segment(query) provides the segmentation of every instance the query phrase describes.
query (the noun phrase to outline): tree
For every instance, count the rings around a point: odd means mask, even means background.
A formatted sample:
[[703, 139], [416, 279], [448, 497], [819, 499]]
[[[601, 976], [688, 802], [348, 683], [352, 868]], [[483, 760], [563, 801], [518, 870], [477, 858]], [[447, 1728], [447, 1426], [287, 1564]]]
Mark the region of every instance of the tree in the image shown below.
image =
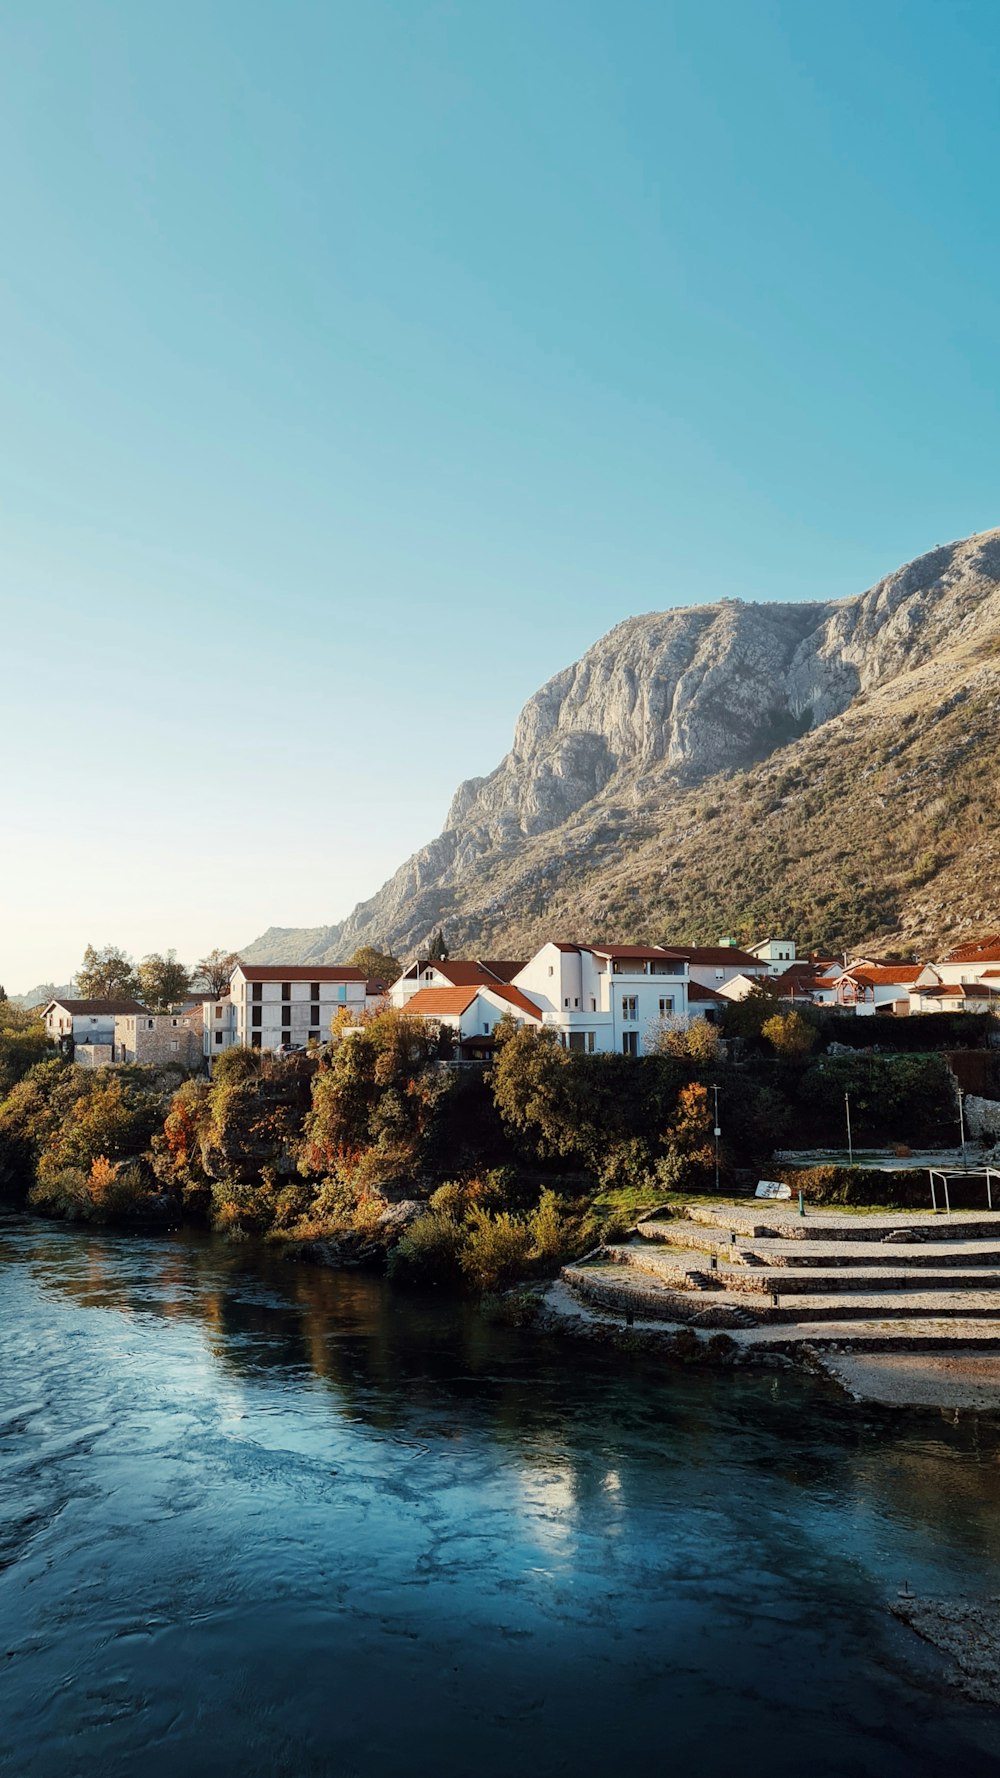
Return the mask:
[[191, 983], [190, 971], [177, 960], [175, 951], [171, 950], [165, 954], [148, 954], [136, 971], [141, 997], [145, 1005], [152, 1008], [164, 1008], [174, 1002], [179, 1001], [188, 993]]
[[137, 997], [139, 985], [133, 960], [117, 946], [107, 945], [100, 949], [88, 944], [84, 953], [83, 963], [76, 976], [77, 993], [81, 999], [120, 999]]
[[196, 965], [195, 979], [199, 986], [211, 992], [217, 999], [227, 991], [232, 974], [241, 960], [236, 953], [227, 953], [217, 947]]
[[647, 1053], [687, 1058], [700, 1065], [707, 1065], [718, 1061], [723, 1053], [717, 1029], [703, 1016], [687, 1021], [680, 1018], [664, 1018], [647, 1033]]
[[817, 1040], [816, 1028], [796, 1010], [783, 1013], [776, 1013], [763, 1024], [760, 1032], [778, 1055], [785, 1057], [803, 1056], [812, 1050]]
[[389, 953], [385, 953], [370, 945], [358, 947], [349, 960], [350, 964], [362, 971], [368, 979], [390, 986], [402, 973], [402, 964]]
[[440, 926], [435, 932], [430, 942], [427, 954], [428, 960], [435, 961], [447, 961], [449, 954], [448, 948], [443, 934], [443, 930]]

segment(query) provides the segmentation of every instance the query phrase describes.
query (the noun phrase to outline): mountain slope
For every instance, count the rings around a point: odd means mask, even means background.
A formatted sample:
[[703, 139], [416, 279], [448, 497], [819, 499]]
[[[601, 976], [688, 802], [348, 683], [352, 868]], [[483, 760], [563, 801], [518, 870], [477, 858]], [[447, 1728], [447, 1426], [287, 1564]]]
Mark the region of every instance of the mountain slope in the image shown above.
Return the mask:
[[366, 941], [412, 953], [441, 922], [453, 950], [527, 949], [545, 935], [702, 939], [782, 927], [803, 944], [932, 945], [954, 932], [1000, 923], [1000, 898], [989, 879], [1000, 823], [994, 795], [1000, 761], [1000, 530], [924, 554], [857, 598], [822, 604], [743, 604], [734, 600], [629, 619], [530, 699], [518, 721], [512, 750], [492, 774], [459, 787], [442, 833], [342, 924], [305, 933], [275, 928], [242, 953], [249, 960], [337, 960]]

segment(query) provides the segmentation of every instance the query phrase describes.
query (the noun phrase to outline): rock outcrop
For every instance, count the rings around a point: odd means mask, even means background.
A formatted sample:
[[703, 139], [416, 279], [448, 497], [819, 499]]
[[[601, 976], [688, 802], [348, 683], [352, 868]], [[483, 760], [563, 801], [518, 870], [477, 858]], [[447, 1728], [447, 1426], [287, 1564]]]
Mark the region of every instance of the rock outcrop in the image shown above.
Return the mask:
[[[242, 953], [249, 960], [338, 960], [366, 941], [410, 952], [440, 923], [452, 941], [475, 946], [510, 938], [528, 944], [553, 912], [552, 891], [565, 891], [566, 905], [605, 922], [604, 936], [649, 933], [672, 906], [635, 867], [647, 854], [650, 870], [675, 869], [704, 813], [708, 782], [721, 807], [745, 803], [782, 761], [800, 773], [821, 735], [844, 742], [854, 766], [860, 757], [858, 723], [900, 722], [908, 734], [947, 714], [975, 688], [989, 698], [1000, 641], [1000, 530], [932, 550], [855, 598], [826, 603], [748, 604], [735, 599], [632, 618], [619, 625], [531, 698], [517, 721], [512, 749], [492, 774], [460, 785], [441, 835], [410, 858], [381, 890], [340, 925], [303, 932], [274, 928]], [[905, 928], [895, 905], [856, 938]], [[721, 896], [717, 916], [727, 927], [741, 924], [742, 910]], [[598, 872], [603, 893], [591, 893]], [[773, 897], [774, 919], [785, 911]]]

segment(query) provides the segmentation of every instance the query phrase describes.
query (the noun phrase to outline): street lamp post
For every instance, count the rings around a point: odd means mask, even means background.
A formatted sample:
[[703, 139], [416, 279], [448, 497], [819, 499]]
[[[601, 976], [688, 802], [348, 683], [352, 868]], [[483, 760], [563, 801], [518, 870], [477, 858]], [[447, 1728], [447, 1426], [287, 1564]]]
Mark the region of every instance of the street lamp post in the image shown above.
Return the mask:
[[718, 1194], [720, 1187], [720, 1159], [719, 1142], [721, 1131], [719, 1123], [718, 1096], [719, 1090], [718, 1085], [713, 1083], [712, 1089], [714, 1097], [714, 1133], [715, 1155], [715, 1188]]
[[844, 1093], [846, 1122], [849, 1156], [849, 1165], [853, 1167], [853, 1146], [850, 1111], [849, 1095], [846, 1091]]
[[960, 1132], [960, 1139], [962, 1154], [963, 1169], [967, 1170], [968, 1165], [967, 1158], [966, 1141], [964, 1119], [964, 1093], [960, 1086], [958, 1092], [958, 1101]]

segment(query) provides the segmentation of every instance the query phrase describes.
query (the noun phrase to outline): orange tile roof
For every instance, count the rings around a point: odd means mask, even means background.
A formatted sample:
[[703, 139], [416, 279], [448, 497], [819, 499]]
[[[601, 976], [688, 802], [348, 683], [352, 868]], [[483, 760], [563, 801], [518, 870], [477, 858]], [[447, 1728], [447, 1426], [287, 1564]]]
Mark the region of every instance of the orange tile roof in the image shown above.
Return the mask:
[[906, 985], [915, 981], [922, 972], [923, 965], [913, 964], [911, 965], [868, 965], [850, 969], [843, 973], [851, 979], [867, 986], [888, 985]]
[[994, 934], [978, 941], [957, 947], [942, 960], [947, 963], [954, 963], [979, 961], [1000, 962], [1000, 934]]
[[420, 989], [408, 1000], [402, 1010], [406, 1013], [425, 1016], [461, 1015], [476, 998], [482, 983], [474, 983], [470, 985], [444, 988], [428, 987]]

